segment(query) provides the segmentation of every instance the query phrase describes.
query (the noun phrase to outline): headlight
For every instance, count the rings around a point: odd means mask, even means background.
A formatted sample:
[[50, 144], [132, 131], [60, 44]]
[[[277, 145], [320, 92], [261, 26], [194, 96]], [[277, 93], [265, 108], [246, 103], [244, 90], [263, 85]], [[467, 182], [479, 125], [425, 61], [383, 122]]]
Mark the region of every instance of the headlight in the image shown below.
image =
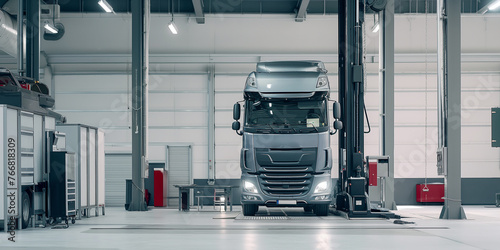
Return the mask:
[[316, 88], [327, 86], [329, 84], [328, 79], [326, 76], [320, 76], [318, 79]]
[[315, 188], [314, 193], [318, 193], [327, 191], [328, 185], [327, 181], [322, 181], [324, 182], [320, 182]]
[[244, 191], [254, 193], [258, 193], [256, 186], [252, 183], [247, 181], [244, 181]]
[[250, 87], [254, 87], [255, 89], [256, 85], [256, 80], [255, 75], [256, 74], [252, 73], [247, 77], [246, 84], [246, 85]]

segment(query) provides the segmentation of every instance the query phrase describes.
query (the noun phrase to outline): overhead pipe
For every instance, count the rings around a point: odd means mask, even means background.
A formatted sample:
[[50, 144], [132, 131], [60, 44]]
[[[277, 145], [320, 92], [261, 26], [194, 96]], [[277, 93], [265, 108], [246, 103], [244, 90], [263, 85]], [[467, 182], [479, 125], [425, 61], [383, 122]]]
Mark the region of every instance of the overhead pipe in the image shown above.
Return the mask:
[[19, 75], [23, 75], [24, 71], [24, 40], [23, 31], [24, 27], [23, 23], [24, 17], [23, 19], [24, 14], [23, 12], [24, 8], [23, 7], [23, 2], [25, 1], [19, 0], [18, 1], [18, 8], [17, 29], [17, 45], [18, 73]]
[[18, 45], [17, 47], [18, 39], [18, 32], [17, 28], [23, 24], [17, 24], [17, 21], [10, 16], [6, 11], [0, 10], [0, 49], [11, 56], [17, 58], [18, 56]]

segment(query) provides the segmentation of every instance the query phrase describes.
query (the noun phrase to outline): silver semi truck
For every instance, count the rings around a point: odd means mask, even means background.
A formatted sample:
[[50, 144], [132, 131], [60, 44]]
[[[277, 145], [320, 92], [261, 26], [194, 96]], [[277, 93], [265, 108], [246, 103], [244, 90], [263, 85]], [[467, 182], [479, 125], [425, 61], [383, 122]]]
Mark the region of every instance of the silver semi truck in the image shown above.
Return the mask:
[[[233, 122], [232, 127], [243, 139], [240, 162], [242, 172], [241, 183], [243, 215], [254, 216], [260, 206], [269, 206], [303, 207], [306, 212], [312, 211], [319, 216], [327, 216], [333, 193], [331, 174], [332, 162], [332, 151], [330, 147], [330, 135], [335, 134], [329, 126], [328, 105], [330, 88], [324, 65], [321, 61], [290, 61], [288, 62], [268, 62], [258, 63], [255, 71], [249, 74], [244, 88], [244, 112], [243, 127], [241, 131], [240, 115], [241, 105], [237, 102], [233, 108]], [[334, 102], [334, 130], [341, 128], [341, 122], [337, 120], [340, 110], [338, 103]]]

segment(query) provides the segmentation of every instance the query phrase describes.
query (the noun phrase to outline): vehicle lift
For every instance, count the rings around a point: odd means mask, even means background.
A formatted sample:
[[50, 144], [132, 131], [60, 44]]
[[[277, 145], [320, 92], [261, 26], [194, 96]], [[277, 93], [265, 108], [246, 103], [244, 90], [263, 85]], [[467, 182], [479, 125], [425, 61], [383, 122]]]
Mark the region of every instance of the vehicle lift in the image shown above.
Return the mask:
[[[368, 218], [372, 217], [393, 218], [400, 218], [395, 214], [383, 209], [372, 209], [370, 204], [367, 168], [368, 162], [364, 162], [364, 119], [366, 112], [364, 101], [364, 82], [363, 27], [365, 7], [369, 7], [380, 12], [380, 3], [385, 1], [340, 0], [339, 3], [338, 40], [339, 56], [338, 87], [341, 110], [340, 119], [344, 126], [339, 131], [339, 175], [337, 185], [337, 194], [333, 212], [348, 218]], [[363, 6], [366, 1], [367, 6]]]

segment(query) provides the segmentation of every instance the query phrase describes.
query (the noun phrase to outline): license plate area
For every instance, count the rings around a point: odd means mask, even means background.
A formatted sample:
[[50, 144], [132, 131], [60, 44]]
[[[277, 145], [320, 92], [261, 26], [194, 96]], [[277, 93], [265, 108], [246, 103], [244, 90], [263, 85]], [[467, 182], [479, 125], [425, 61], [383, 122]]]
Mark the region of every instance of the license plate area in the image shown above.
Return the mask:
[[280, 205], [296, 205], [297, 203], [297, 201], [295, 200], [277, 200], [277, 204]]

